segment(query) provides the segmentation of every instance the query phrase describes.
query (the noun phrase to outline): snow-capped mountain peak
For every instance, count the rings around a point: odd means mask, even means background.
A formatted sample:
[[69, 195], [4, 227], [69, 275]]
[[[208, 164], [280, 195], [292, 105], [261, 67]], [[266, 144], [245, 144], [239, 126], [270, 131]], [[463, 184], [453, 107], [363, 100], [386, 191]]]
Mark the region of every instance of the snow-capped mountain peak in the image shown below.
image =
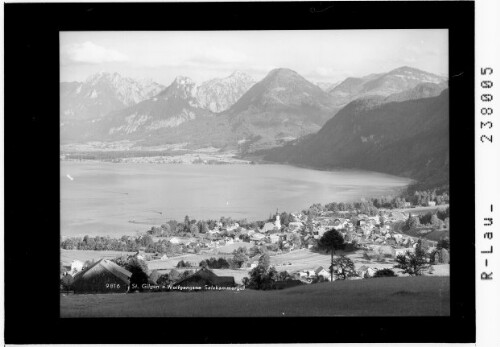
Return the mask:
[[241, 71], [236, 71], [224, 78], [216, 78], [205, 82], [200, 85], [197, 90], [197, 97], [200, 104], [205, 108], [217, 113], [227, 110], [230, 107], [251, 87], [255, 84], [255, 82], [252, 77]]
[[165, 87], [157, 83], [149, 81], [141, 81], [126, 77], [122, 77], [119, 73], [99, 72], [90, 76], [83, 82], [61, 83], [61, 116], [68, 116], [74, 119], [98, 119], [110, 112], [118, 110], [135, 104], [151, 97], [159, 93]]
[[166, 99], [173, 98], [184, 99], [188, 99], [195, 103], [196, 99], [197, 86], [189, 77], [183, 76], [177, 76], [171, 84], [167, 88], [157, 95], [157, 97]]

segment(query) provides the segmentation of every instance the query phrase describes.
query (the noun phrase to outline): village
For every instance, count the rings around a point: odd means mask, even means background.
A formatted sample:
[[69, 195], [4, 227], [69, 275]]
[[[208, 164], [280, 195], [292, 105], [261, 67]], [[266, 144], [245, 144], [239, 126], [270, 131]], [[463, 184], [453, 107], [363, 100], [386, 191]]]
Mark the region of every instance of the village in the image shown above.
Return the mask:
[[[418, 245], [424, 249], [432, 266], [425, 272], [425, 276], [449, 276], [449, 206], [445, 204], [436, 205], [435, 201], [427, 201], [424, 206], [412, 206], [407, 202], [397, 209], [380, 209], [362, 214], [359, 210], [331, 211], [315, 204], [308, 210], [296, 213], [274, 213], [267, 222], [253, 223], [240, 223], [227, 218], [205, 224], [187, 219], [187, 232], [174, 234], [168, 224], [156, 227], [137, 237], [123, 237], [120, 242], [125, 245], [129, 242], [137, 242], [137, 247], [132, 251], [123, 246], [122, 250], [110, 250], [97, 246], [93, 249], [82, 249], [81, 244], [88, 241], [67, 240], [62, 243], [61, 256], [61, 288], [67, 293], [99, 293], [162, 290], [182, 290], [188, 288], [206, 289], [219, 287], [244, 289], [249, 283], [250, 272], [262, 263], [266, 257], [266, 266], [274, 269], [278, 274], [274, 289], [280, 289], [298, 285], [335, 280], [339, 277], [330, 273], [331, 260], [329, 252], [322, 252], [317, 243], [328, 230], [336, 230], [342, 235], [346, 248], [336, 252], [336, 256], [344, 255], [354, 263], [355, 274], [345, 279], [353, 280], [377, 277], [377, 271], [390, 269], [396, 276], [408, 276], [396, 267], [398, 256], [413, 252]], [[127, 265], [131, 259], [145, 264], [146, 279], [140, 287], [131, 283], [132, 272], [116, 264]], [[447, 246], [443, 248], [438, 244], [444, 240]], [[96, 282], [95, 275], [105, 280]]]

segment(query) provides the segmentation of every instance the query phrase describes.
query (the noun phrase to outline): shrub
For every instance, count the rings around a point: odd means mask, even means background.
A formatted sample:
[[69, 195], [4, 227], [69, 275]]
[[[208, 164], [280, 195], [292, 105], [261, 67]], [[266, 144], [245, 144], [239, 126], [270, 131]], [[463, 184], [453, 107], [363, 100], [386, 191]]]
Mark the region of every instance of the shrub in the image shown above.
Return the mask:
[[443, 248], [448, 250], [449, 252], [450, 246], [450, 241], [448, 237], [444, 237], [439, 240], [437, 244], [437, 249], [441, 249]]
[[450, 258], [448, 250], [444, 248], [440, 248], [442, 249], [438, 249], [431, 253], [430, 258], [430, 262], [434, 264], [448, 264]]
[[385, 268], [376, 271], [373, 277], [397, 277], [397, 276], [393, 270], [391, 269]]
[[430, 265], [425, 252], [422, 248], [420, 240], [419, 240], [414, 253], [407, 251], [404, 255], [402, 254], [398, 255], [396, 259], [397, 263], [398, 263], [395, 267], [403, 270], [403, 273], [407, 273], [411, 276], [418, 276], [422, 275], [424, 270], [429, 269]]
[[176, 267], [179, 268], [192, 267], [192, 264], [187, 261], [182, 260], [180, 261], [179, 261]]

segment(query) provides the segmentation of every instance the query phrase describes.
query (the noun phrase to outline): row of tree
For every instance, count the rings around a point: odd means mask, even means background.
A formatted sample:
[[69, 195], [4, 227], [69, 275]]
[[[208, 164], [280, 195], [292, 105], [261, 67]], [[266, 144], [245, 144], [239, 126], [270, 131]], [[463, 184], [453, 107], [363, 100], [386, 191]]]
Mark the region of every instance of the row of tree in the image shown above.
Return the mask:
[[439, 210], [436, 212], [429, 212], [425, 214], [419, 215], [413, 215], [410, 213], [408, 218], [405, 223], [402, 229], [404, 231], [408, 231], [412, 229], [417, 228], [421, 226], [427, 226], [435, 228], [440, 229], [444, 227], [449, 228], [449, 207], [444, 210]]
[[183, 252], [183, 246], [171, 243], [163, 238], [155, 242], [151, 236], [151, 235], [146, 234], [136, 237], [123, 236], [120, 238], [112, 238], [108, 236], [104, 237], [98, 236], [92, 237], [88, 235], [82, 238], [74, 237], [70, 237], [62, 240], [60, 245], [62, 249], [75, 250], [88, 250], [105, 251], [103, 250], [130, 252], [136, 252], [143, 248], [148, 253], [157, 253], [171, 255], [177, 254]]
[[413, 206], [427, 206], [429, 202], [434, 201], [436, 205], [449, 204], [449, 195], [447, 190], [443, 191], [434, 189], [419, 191], [407, 190], [402, 192], [396, 196], [384, 196], [376, 198], [363, 199], [359, 202], [334, 202], [328, 203], [323, 206], [320, 203], [312, 205], [309, 209], [301, 211], [307, 215], [317, 215], [321, 212], [326, 211], [336, 212], [345, 211], [357, 211], [357, 213], [368, 214], [366, 215], [374, 216], [378, 214], [378, 209], [383, 208], [389, 209], [400, 208], [404, 208], [406, 203], [408, 202]]

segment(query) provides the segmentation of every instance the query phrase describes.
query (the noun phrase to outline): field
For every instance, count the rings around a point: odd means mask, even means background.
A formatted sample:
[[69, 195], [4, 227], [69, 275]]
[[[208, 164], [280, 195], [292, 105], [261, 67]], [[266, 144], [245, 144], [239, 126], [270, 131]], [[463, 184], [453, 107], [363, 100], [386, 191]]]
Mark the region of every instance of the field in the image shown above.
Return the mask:
[[91, 260], [97, 261], [103, 258], [110, 259], [118, 257], [124, 255], [131, 255], [136, 253], [134, 252], [108, 251], [79, 250], [67, 250], [61, 249], [61, 262], [65, 265], [71, 265], [73, 260], [79, 260], [83, 262], [88, 260], [93, 261]]
[[[279, 272], [284, 271], [293, 272], [299, 270], [313, 270], [321, 266], [328, 270], [330, 263], [330, 255], [317, 253], [311, 251], [306, 249], [299, 249], [291, 252], [270, 257], [270, 264], [276, 268]], [[161, 273], [166, 273], [176, 267], [177, 263], [181, 260], [187, 261], [198, 267], [199, 262], [205, 259], [213, 257], [228, 257], [224, 255], [208, 254], [187, 254], [179, 256], [173, 257], [166, 260], [155, 260], [147, 262], [149, 270], [157, 270]], [[68, 265], [75, 259], [83, 261], [92, 259], [97, 260], [103, 258], [113, 258], [125, 254], [133, 254], [133, 253], [110, 251], [89, 251], [67, 250], [61, 250], [61, 258], [64, 265]], [[382, 262], [363, 258], [363, 251], [359, 250], [358, 251], [345, 254], [354, 262], [356, 269], [364, 265], [374, 268], [392, 268], [396, 264], [393, 258], [387, 258]], [[229, 269], [213, 270], [220, 276], [234, 276], [236, 282], [241, 284], [244, 276], [248, 277], [249, 268], [233, 270]], [[440, 276], [449, 276], [449, 265], [433, 265], [434, 271], [427, 275]], [[247, 243], [240, 243], [240, 245], [244, 245], [250, 248]], [[396, 270], [397, 274], [402, 271]], [[339, 255], [343, 252], [336, 252]]]
[[449, 277], [423, 277], [376, 278], [363, 280], [329, 282], [302, 286], [276, 291], [263, 291], [245, 290], [239, 291], [173, 292], [124, 294], [68, 295], [61, 296], [61, 317], [209, 317], [318, 316], [446, 316], [450, 314]]
[[394, 211], [398, 211], [406, 213], [419, 214], [424, 214], [429, 212], [434, 213], [438, 211], [439, 210], [444, 210], [449, 207], [449, 204], [442, 204], [444, 205], [432, 206], [422, 206], [410, 208], [397, 209]]

